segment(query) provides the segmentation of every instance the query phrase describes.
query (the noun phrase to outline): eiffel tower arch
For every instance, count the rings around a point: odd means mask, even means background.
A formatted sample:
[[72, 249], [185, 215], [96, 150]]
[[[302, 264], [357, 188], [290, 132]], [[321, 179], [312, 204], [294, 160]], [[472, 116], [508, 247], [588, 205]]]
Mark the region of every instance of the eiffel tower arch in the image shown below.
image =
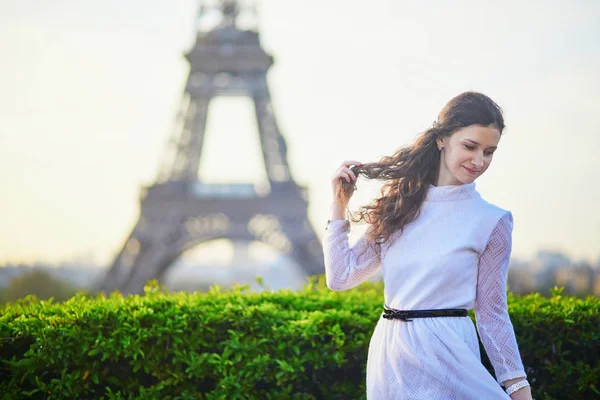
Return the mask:
[[[125, 294], [141, 293], [147, 280], [161, 278], [175, 260], [185, 251], [204, 242], [225, 238], [234, 241], [260, 241], [286, 255], [299, 264], [306, 276], [324, 273], [322, 246], [307, 216], [308, 191], [293, 180], [287, 159], [287, 144], [278, 127], [273, 110], [266, 75], [274, 60], [261, 48], [257, 29], [244, 30], [235, 25], [240, 8], [234, 0], [221, 0], [217, 7], [221, 15], [220, 23], [206, 32], [198, 31], [195, 45], [186, 55], [190, 68], [175, 128], [155, 184], [142, 188], [140, 195], [140, 213], [138, 221], [113, 262], [100, 286], [103, 291], [119, 290]], [[247, 96], [252, 100], [268, 184], [267, 188], [251, 184], [207, 184], [198, 178], [209, 103], [217, 96]], [[206, 7], [200, 7], [200, 17], [206, 11]]]

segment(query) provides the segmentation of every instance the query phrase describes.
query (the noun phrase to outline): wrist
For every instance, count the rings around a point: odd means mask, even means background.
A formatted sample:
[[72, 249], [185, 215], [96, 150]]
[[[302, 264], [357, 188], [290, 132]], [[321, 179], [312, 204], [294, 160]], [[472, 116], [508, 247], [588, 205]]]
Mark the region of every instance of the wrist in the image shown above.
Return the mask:
[[334, 203], [330, 206], [329, 215], [329, 220], [340, 220], [345, 219], [346, 210], [346, 206], [340, 205], [336, 203]]
[[[524, 378], [522, 379], [515, 379], [507, 381], [506, 382], [507, 384], [505, 385], [506, 389], [505, 390], [506, 392], [509, 396], [518, 391], [523, 390], [523, 388], [529, 387], [529, 382]], [[508, 383], [511, 382], [511, 381], [517, 381], [513, 383]]]
[[515, 377], [517, 378], [508, 379], [503, 381], [502, 384], [505, 390], [510, 386], [521, 381], [526, 380], [526, 377]]

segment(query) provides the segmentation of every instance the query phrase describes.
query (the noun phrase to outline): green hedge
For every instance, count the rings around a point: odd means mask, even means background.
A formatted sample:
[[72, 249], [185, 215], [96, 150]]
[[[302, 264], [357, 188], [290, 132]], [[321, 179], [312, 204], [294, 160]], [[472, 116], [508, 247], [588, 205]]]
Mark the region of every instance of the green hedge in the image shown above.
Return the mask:
[[[124, 297], [118, 293], [93, 297], [82, 292], [63, 303], [37, 300], [33, 295], [5, 306], [0, 317], [0, 398], [83, 399], [364, 399], [368, 344], [383, 304], [383, 284], [368, 282], [353, 290], [336, 293], [324, 287], [322, 275], [319, 281], [312, 279], [302, 291], [250, 292], [247, 286], [236, 286], [233, 290], [223, 291], [216, 285], [207, 293], [168, 293], [154, 282], [145, 287], [145, 295]], [[535, 399], [591, 399], [599, 396], [600, 356], [599, 352], [600, 300], [594, 297], [580, 298], [562, 296], [558, 288], [549, 299], [537, 294], [518, 297], [509, 292], [509, 309]], [[493, 370], [481, 346], [484, 364], [493, 375]]]

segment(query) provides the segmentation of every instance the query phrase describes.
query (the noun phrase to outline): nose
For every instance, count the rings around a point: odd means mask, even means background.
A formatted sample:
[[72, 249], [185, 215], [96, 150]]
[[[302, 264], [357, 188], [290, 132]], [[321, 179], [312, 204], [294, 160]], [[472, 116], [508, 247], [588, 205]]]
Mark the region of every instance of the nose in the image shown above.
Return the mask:
[[483, 166], [483, 156], [478, 154], [479, 155], [474, 156], [474, 157], [472, 160], [472, 164], [480, 168]]

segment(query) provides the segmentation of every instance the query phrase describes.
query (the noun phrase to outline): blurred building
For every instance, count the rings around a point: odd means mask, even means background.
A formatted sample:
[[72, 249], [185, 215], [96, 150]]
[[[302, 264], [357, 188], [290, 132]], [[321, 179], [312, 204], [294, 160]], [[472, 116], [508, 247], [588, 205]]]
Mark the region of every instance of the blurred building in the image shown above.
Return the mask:
[[600, 260], [594, 265], [584, 262], [574, 262], [561, 253], [549, 251], [539, 251], [534, 260], [527, 262], [516, 260], [512, 261], [509, 269], [508, 284], [511, 291], [518, 294], [525, 294], [533, 292], [539, 292], [543, 295], [549, 295], [549, 290], [555, 286], [564, 286], [564, 294], [581, 296], [590, 295], [600, 296]]
[[581, 263], [570, 268], [564, 268], [556, 271], [556, 285], [565, 287], [565, 293], [581, 295], [589, 294], [600, 295], [600, 287], [599, 270], [586, 263]]

